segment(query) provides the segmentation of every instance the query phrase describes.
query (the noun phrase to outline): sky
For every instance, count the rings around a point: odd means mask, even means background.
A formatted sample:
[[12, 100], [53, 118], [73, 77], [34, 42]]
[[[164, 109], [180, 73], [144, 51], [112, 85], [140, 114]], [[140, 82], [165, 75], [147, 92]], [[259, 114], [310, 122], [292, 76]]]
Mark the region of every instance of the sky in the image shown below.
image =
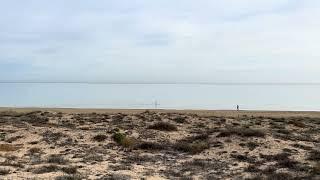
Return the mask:
[[0, 0], [0, 81], [56, 81], [60, 82], [73, 81], [100, 82], [149, 82], [174, 83], [183, 82], [270, 83], [320, 83], [320, 0], [314, 0], [173, 0], [152, 1], [148, 0], [109, 0], [105, 1], [97, 0], [30, 0], [26, 1], [18, 0]]

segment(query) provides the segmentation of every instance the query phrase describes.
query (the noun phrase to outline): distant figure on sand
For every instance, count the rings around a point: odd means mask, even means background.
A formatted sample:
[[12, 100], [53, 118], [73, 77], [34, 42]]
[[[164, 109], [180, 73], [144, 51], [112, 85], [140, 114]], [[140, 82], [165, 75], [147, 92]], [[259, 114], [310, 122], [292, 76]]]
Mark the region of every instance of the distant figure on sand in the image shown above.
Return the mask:
[[239, 105], [237, 105], [237, 111], [239, 111]]

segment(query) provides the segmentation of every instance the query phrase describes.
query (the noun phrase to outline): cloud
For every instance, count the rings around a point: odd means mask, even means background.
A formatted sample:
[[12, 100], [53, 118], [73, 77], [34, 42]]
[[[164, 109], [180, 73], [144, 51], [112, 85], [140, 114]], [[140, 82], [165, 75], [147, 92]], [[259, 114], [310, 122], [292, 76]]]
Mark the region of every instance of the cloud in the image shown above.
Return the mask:
[[[15, 79], [38, 80], [69, 80], [108, 81], [215, 81], [250, 82], [264, 81], [307, 82], [316, 81], [320, 78], [320, 74], [316, 70], [320, 68], [318, 47], [320, 26], [319, 18], [320, 14], [318, 10], [320, 3], [314, 0], [261, 0], [257, 1], [247, 0], [199, 0], [156, 1], [136, 0], [111, 1], [61, 0], [54, 1], [44, 0], [36, 0], [24, 1], [12, 0], [1, 4], [0, 11], [0, 66], [5, 67], [9, 64], [13, 64], [10, 71], [2, 72], [0, 79], [5, 80]], [[282, 74], [279, 81], [278, 74]]]

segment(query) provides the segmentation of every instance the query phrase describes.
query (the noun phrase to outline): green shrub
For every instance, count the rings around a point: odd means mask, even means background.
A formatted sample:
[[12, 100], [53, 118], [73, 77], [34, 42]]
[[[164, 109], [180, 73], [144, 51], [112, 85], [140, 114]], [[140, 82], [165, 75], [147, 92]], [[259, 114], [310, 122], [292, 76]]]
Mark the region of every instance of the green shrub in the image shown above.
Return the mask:
[[117, 133], [114, 133], [112, 137], [114, 141], [118, 143], [119, 144], [121, 144], [126, 137], [125, 135], [119, 132], [115, 132]]
[[112, 137], [115, 142], [122, 146], [126, 148], [134, 147], [136, 144], [136, 139], [130, 137], [126, 137], [126, 135], [119, 132], [116, 132]]

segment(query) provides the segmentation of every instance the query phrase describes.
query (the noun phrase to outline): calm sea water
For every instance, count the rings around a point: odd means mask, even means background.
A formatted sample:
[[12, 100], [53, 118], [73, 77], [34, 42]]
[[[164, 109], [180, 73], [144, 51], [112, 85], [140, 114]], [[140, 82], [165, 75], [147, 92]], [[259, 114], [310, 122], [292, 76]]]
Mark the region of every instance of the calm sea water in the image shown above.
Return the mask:
[[235, 109], [236, 104], [240, 105], [241, 109], [260, 110], [320, 110], [320, 85], [205, 85], [159, 84], [77, 84], [57, 83], [53, 84], [47, 83], [0, 83], [0, 106], [5, 107], [64, 107], [87, 108], [154, 108], [156, 100], [158, 104], [157, 108], [172, 109]]

